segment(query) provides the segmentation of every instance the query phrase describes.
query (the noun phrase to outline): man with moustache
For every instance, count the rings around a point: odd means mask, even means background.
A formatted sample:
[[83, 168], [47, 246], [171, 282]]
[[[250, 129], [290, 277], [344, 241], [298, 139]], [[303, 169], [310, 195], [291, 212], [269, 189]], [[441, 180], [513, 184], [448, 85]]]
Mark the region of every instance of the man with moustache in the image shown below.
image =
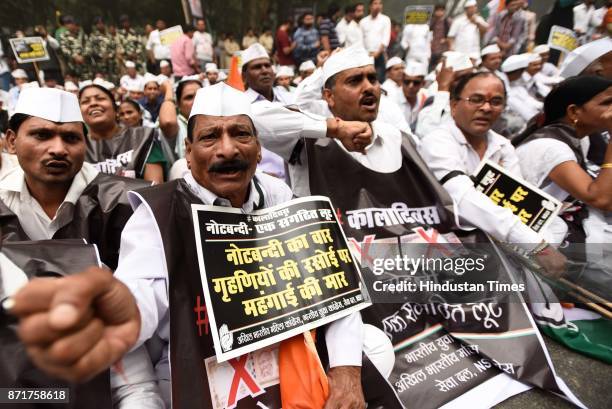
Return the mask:
[[[192, 380], [202, 376], [201, 367], [183, 359], [199, 351], [209, 357], [214, 354], [211, 337], [200, 338], [192, 320], [193, 311], [176, 314], [170, 327], [170, 308], [179, 297], [192, 299], [203, 294], [198, 266], [191, 211], [191, 203], [231, 207], [250, 212], [282, 203], [292, 198], [292, 191], [278, 179], [256, 171], [257, 162], [261, 159], [261, 151], [250, 100], [239, 91], [221, 83], [198, 91], [189, 119], [187, 143], [187, 155], [191, 171], [181, 179], [129, 194], [136, 211], [125, 227], [122, 237], [120, 261], [116, 275], [124, 284], [94, 269], [73, 280], [66, 279], [57, 287], [46, 290], [46, 296], [53, 294], [60, 298], [71, 292], [73, 299], [64, 298], [73, 313], [80, 316], [81, 307], [90, 306], [95, 298], [98, 316], [103, 316], [108, 329], [121, 327], [121, 331], [108, 331], [97, 336], [87, 336], [87, 328], [92, 322], [91, 316], [76, 325], [68, 319], [63, 322], [64, 332], [50, 338], [45, 337], [45, 325], [30, 329], [26, 337], [32, 347], [42, 341], [46, 345], [33, 353], [33, 359], [47, 372], [69, 379], [79, 379], [106, 368], [134, 345], [139, 345], [157, 333], [164, 341], [169, 342], [171, 331], [181, 337], [182, 342], [172, 346], [171, 356], [179, 359], [180, 365], [172, 365], [173, 379], [186, 378]], [[359, 314], [353, 314], [328, 325], [325, 336], [329, 358], [330, 393], [325, 408], [364, 408], [360, 382], [360, 369], [362, 358], [362, 322]], [[201, 378], [197, 389], [189, 382], [176, 382], [173, 386], [173, 406], [206, 407], [207, 395], [199, 387], [209, 384]], [[73, 366], [57, 358], [52, 345], [61, 342], [66, 336], [83, 345], [71, 358], [81, 360], [84, 365]], [[21, 317], [25, 326], [31, 310], [19, 301], [26, 293], [17, 294], [12, 312]], [[52, 305], [42, 303], [42, 310], [49, 312]], [[134, 297], [127, 293], [128, 286]]]

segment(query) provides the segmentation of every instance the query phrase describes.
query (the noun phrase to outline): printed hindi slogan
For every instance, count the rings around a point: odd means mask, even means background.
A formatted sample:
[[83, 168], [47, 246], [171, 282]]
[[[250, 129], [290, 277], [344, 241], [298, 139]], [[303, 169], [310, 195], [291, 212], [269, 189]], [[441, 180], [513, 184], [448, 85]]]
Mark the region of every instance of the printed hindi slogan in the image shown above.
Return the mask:
[[550, 48], [558, 50], [565, 53], [570, 53], [579, 46], [578, 38], [573, 30], [560, 26], [554, 24], [551, 29], [548, 41], [548, 44]]
[[490, 161], [483, 161], [475, 173], [477, 182], [476, 189], [486, 195], [496, 204], [509, 209], [520, 218], [522, 222], [536, 232], [540, 232], [551, 222], [561, 209], [562, 205], [558, 200], [523, 180], [514, 177], [501, 167]]
[[209, 315], [217, 359], [221, 362], [267, 346], [343, 317], [370, 305], [370, 300], [359, 270], [350, 253], [345, 236], [337, 220], [329, 199], [322, 197], [312, 197], [290, 201], [278, 206], [245, 214], [238, 209], [198, 205], [192, 206], [201, 277]]
[[415, 5], [417, 6], [406, 6], [404, 13], [404, 19], [405, 25], [412, 24], [430, 24], [431, 19], [433, 14], [434, 6], [430, 5], [425, 5], [421, 6]]

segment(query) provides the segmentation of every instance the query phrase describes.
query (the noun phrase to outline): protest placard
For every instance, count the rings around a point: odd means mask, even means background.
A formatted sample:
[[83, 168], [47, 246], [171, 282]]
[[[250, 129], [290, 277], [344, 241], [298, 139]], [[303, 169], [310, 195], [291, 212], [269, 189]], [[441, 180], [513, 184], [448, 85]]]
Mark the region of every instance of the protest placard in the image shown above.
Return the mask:
[[433, 13], [434, 6], [430, 5], [414, 5], [410, 6], [407, 6], [404, 11], [404, 25], [413, 24], [429, 24], [431, 20]]
[[543, 191], [523, 180], [515, 177], [498, 165], [493, 162], [486, 160], [481, 163], [475, 174], [477, 182], [476, 189], [486, 195], [496, 204], [509, 209], [520, 218], [522, 222], [537, 232], [544, 230], [559, 212], [562, 206], [561, 202]]
[[548, 40], [548, 46], [553, 49], [555, 49], [565, 53], [569, 53], [578, 47], [579, 45], [578, 39], [575, 32], [573, 30], [560, 26], [555, 25], [552, 26]]
[[199, 205], [192, 206], [200, 272], [217, 359], [221, 362], [276, 343], [295, 335], [338, 319], [370, 305], [368, 293], [362, 285], [360, 272], [349, 251], [346, 239], [339, 225], [329, 199], [322, 197], [311, 197], [291, 201], [281, 205], [247, 214], [242, 213], [239, 209]]
[[21, 38], [13, 38], [9, 40], [18, 64], [49, 60], [49, 56], [42, 38], [40, 37], [25, 37]]
[[179, 25], [177, 25], [166, 29], [159, 32], [160, 34], [160, 40], [162, 45], [170, 47], [176, 40], [178, 40], [183, 33], [182, 27]]

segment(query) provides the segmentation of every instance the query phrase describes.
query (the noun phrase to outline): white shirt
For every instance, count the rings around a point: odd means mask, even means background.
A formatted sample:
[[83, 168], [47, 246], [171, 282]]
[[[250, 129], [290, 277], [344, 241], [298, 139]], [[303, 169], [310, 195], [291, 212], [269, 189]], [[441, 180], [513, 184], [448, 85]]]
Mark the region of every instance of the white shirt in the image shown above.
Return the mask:
[[526, 122], [543, 110], [543, 103], [537, 100], [529, 94], [523, 81], [520, 79], [510, 82], [510, 86], [508, 89], [508, 97], [507, 106], [510, 110], [519, 115]]
[[391, 22], [389, 17], [381, 13], [374, 18], [370, 15], [362, 19], [359, 24], [364, 36], [364, 43], [365, 49], [369, 52], [374, 52], [379, 51], [381, 44], [385, 50], [389, 46], [391, 31]]
[[[276, 176], [282, 179], [286, 179], [285, 164], [283, 158], [262, 146], [261, 152], [262, 156], [262, 159], [257, 168], [260, 170]], [[272, 103], [287, 106], [293, 104], [293, 98], [287, 93], [281, 93], [274, 89], [273, 90], [274, 99]], [[250, 99], [252, 104], [266, 103], [263, 101], [270, 102], [266, 98], [257, 92], [250, 88], [248, 88], [245, 92]]]
[[165, 59], [168, 60], [171, 58], [170, 47], [161, 44], [160, 31], [156, 29], [151, 32], [147, 41], [146, 46], [146, 51], [153, 51], [154, 58], [157, 60], [161, 60]]
[[543, 64], [541, 72], [546, 76], [551, 77], [557, 77], [559, 74], [559, 69], [553, 64], [549, 62], [547, 62]]
[[1, 156], [0, 179], [0, 180], [4, 178], [4, 176], [11, 172], [15, 167], [19, 167], [17, 156], [14, 154], [10, 154], [2, 151]]
[[[142, 319], [139, 337], [136, 346], [140, 345], [156, 333], [166, 343], [170, 340], [168, 288], [168, 274], [162, 239], [153, 214], [147, 205], [140, 205], [142, 200], [137, 194], [130, 192], [129, 197], [136, 209], [122, 233], [119, 263], [115, 276], [126, 284], [135, 296]], [[363, 326], [359, 312], [330, 323], [326, 331], [326, 341], [331, 367], [340, 366], [361, 366], [362, 354]], [[280, 180], [262, 173], [256, 174], [264, 195], [264, 206], [269, 207], [286, 202], [292, 198], [292, 191]], [[195, 181], [190, 172], [184, 178], [194, 194], [198, 196], [205, 204], [212, 204], [218, 197]], [[261, 198], [251, 182], [249, 196], [241, 210], [250, 213]]]
[[562, 163], [570, 161], [577, 162], [576, 156], [567, 144], [551, 138], [543, 138], [530, 141], [519, 146], [516, 151], [525, 180], [545, 191], [561, 201], [567, 199], [568, 193], [547, 177], [553, 169]]
[[208, 32], [203, 32], [195, 31], [193, 37], [193, 42], [195, 49], [196, 58], [199, 60], [212, 61], [213, 59], [213, 42], [212, 37]]
[[19, 167], [13, 168], [0, 182], [0, 198], [13, 213], [18, 217], [19, 221], [25, 232], [31, 240], [50, 240], [57, 231], [72, 221], [73, 217], [74, 206], [86, 187], [97, 176], [98, 172], [90, 163], [83, 163], [81, 170], [76, 174], [64, 200], [57, 210], [55, 216], [50, 219], [36, 199], [32, 197], [27, 186], [23, 170]]
[[422, 102], [426, 99], [425, 90], [420, 90], [416, 97], [415, 104], [411, 105], [402, 92], [398, 94], [397, 99], [397, 103], [400, 108], [401, 109], [408, 124], [412, 125], [417, 121], [418, 115], [422, 106]]
[[581, 3], [573, 8], [573, 13], [574, 23], [573, 27], [574, 31], [580, 32], [582, 34], [590, 34], [597, 25], [597, 18], [596, 9], [594, 5], [587, 7], [587, 4]]
[[415, 132], [418, 137], [423, 138], [436, 129], [443, 126], [446, 126], [454, 122], [450, 110], [450, 93], [446, 91], [438, 91], [434, 93], [433, 103], [421, 109], [418, 115], [417, 123]]
[[[481, 47], [481, 35], [477, 24], [471, 22], [465, 13], [452, 20], [453, 21], [449, 30], [448, 37], [454, 39], [453, 48], [456, 51], [469, 55], [473, 53], [480, 53]], [[479, 15], [475, 16], [475, 18], [480, 24], [487, 25], [483, 18]]]
[[144, 81], [143, 77], [139, 74], [137, 74], [135, 78], [130, 77], [127, 73], [120, 78], [120, 86], [126, 90], [138, 88], [142, 86]]
[[487, 133], [487, 149], [482, 159], [467, 141], [461, 130], [453, 122], [436, 130], [425, 136], [419, 148], [422, 157], [436, 177], [440, 180], [452, 171], [461, 171], [467, 174], [454, 177], [449, 180], [443, 185], [455, 203], [460, 219], [490, 234], [495, 238], [504, 242], [522, 245], [528, 250], [532, 250], [542, 240], [539, 235], [524, 224], [509, 209], [498, 206], [491, 201], [487, 196], [476, 190], [473, 182], [468, 176], [473, 174], [482, 160], [490, 160], [498, 164], [517, 177], [522, 177], [518, 157], [509, 140], [492, 131]]
[[383, 82], [384, 83], [380, 86], [387, 92], [387, 95], [394, 101], [398, 101], [401, 93], [402, 94], [403, 93], [402, 86], [397, 84], [396, 82], [388, 78]]
[[[30, 194], [25, 179], [24, 171], [17, 166], [0, 181], [0, 198], [18, 218], [21, 226], [31, 240], [50, 240], [57, 231], [73, 220], [74, 205], [85, 189], [98, 174], [94, 166], [88, 163], [83, 163], [83, 167], [75, 177], [64, 200], [58, 209], [53, 219], [49, 218], [40, 205]], [[127, 408], [136, 407], [148, 409], [163, 409], [163, 403], [160, 398], [156, 379], [148, 353], [144, 347], [140, 347], [127, 354], [122, 358], [124, 373], [120, 375], [111, 370], [111, 384], [115, 408]]]
[[409, 24], [404, 27], [401, 40], [401, 47], [408, 50], [405, 59], [407, 63], [410, 60], [414, 60], [426, 65], [429, 65], [429, 61], [431, 57], [431, 47], [432, 33], [427, 24]]
[[345, 47], [349, 47], [355, 44], [359, 44], [363, 45], [363, 33], [359, 24], [354, 20], [347, 23], [346, 18], [341, 18], [336, 27], [336, 31], [340, 44]]

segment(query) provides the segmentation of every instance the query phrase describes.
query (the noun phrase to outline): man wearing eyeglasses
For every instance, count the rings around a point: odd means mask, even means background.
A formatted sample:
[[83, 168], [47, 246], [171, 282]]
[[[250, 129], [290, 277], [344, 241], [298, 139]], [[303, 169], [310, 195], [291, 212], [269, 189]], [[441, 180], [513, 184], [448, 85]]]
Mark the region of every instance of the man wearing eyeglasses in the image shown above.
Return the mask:
[[427, 74], [427, 65], [416, 61], [409, 61], [403, 73], [401, 93], [396, 99], [408, 123], [413, 131], [416, 125], [416, 120], [426, 98], [423, 88], [424, 82], [424, 78]]
[[497, 163], [517, 178], [522, 178], [517, 155], [509, 140], [491, 130], [492, 126], [502, 113], [506, 104], [506, 93], [502, 80], [493, 73], [479, 72], [464, 77], [454, 86], [451, 96], [451, 114], [454, 121], [443, 126], [424, 137], [419, 147], [419, 151], [426, 163], [455, 202], [459, 218], [462, 224], [477, 227], [502, 242], [514, 244], [533, 254], [550, 275], [561, 275], [565, 267], [565, 258], [547, 243], [546, 237], [542, 237], [526, 225], [508, 209], [496, 205], [487, 196], [476, 190], [472, 180], [469, 176], [473, 174], [482, 160], [489, 160]]

